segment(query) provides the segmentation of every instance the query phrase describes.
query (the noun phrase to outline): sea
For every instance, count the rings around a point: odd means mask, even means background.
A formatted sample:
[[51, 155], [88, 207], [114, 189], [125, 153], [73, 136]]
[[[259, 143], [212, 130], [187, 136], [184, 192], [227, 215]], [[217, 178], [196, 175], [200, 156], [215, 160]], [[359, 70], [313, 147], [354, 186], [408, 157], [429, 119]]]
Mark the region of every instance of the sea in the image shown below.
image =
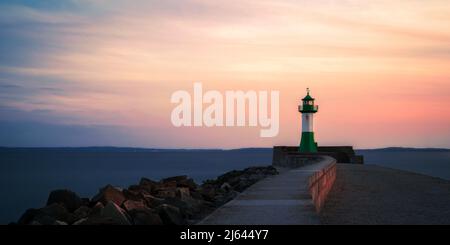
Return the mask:
[[[143, 177], [155, 180], [178, 175], [188, 175], [199, 184], [204, 180], [214, 178], [228, 171], [243, 169], [250, 166], [266, 166], [271, 164], [272, 158], [272, 148], [250, 148], [229, 150], [213, 149], [204, 150], [186, 149], [154, 149], [106, 147], [62, 148], [0, 148], [0, 191], [2, 197], [0, 201], [0, 224], [6, 224], [17, 221], [26, 209], [41, 207], [45, 205], [50, 191], [57, 189], [69, 189], [76, 192], [82, 197], [93, 197], [100, 188], [108, 184], [121, 187], [127, 187], [138, 182]], [[375, 164], [387, 167], [419, 173], [444, 179], [450, 180], [450, 149], [442, 149], [384, 148], [386, 149], [357, 150], [357, 154], [362, 154], [365, 158], [365, 164]]]

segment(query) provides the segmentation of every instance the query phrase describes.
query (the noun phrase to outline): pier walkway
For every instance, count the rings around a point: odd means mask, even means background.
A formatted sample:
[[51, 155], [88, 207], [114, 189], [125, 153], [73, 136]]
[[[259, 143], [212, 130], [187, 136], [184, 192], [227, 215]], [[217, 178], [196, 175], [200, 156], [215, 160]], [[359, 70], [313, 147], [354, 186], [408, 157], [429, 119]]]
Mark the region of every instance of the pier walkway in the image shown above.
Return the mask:
[[203, 225], [258, 225], [262, 224], [266, 225], [311, 224], [320, 224], [320, 219], [310, 193], [311, 181], [311, 177], [335, 163], [335, 160], [329, 157], [325, 157], [322, 161], [295, 169], [286, 170], [280, 171], [279, 175], [272, 176], [258, 182], [247, 189], [234, 199], [218, 209], [199, 223]]

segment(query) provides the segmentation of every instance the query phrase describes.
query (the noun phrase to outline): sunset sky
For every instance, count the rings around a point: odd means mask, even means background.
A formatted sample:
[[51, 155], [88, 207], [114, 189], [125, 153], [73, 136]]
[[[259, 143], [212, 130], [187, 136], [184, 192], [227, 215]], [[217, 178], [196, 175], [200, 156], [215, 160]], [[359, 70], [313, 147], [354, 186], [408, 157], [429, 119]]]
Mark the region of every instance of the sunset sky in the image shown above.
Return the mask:
[[[298, 145], [301, 121], [297, 106], [309, 86], [319, 108], [314, 124], [318, 145], [352, 144], [357, 148], [370, 148], [392, 146], [435, 147], [450, 147], [450, 0], [313, 1], [239, 0], [170, 0], [152, 1], [82, 0], [0, 1], [0, 146], [126, 146], [172, 148], [214, 148], [269, 147], [276, 145]], [[280, 134], [272, 138], [259, 138], [259, 127], [211, 128], [175, 128], [170, 121], [171, 112], [175, 105], [170, 103], [171, 94], [178, 90], [192, 91], [193, 82], [202, 82], [205, 90], [280, 90]]]

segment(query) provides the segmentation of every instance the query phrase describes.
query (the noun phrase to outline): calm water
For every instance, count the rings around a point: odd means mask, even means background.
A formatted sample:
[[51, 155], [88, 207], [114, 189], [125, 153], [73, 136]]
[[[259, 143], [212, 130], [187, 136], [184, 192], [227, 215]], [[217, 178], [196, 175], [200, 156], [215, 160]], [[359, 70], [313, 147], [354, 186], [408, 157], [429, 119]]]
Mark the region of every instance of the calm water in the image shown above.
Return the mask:
[[[248, 149], [244, 150], [223, 151], [219, 150], [203, 151], [124, 152], [116, 152], [43, 150], [0, 151], [0, 190], [2, 194], [0, 213], [0, 223], [6, 223], [17, 220], [26, 209], [32, 207], [42, 207], [45, 203], [50, 190], [62, 188], [68, 188], [78, 193], [83, 197], [91, 197], [96, 194], [99, 188], [107, 184], [125, 187], [138, 182], [141, 177], [146, 177], [157, 180], [161, 178], [177, 175], [189, 175], [199, 183], [206, 179], [215, 177], [227, 171], [235, 169], [242, 169], [249, 166], [270, 165], [272, 158], [271, 149]], [[374, 163], [384, 166], [417, 172], [450, 180], [450, 151], [444, 152], [393, 152], [361, 151], [365, 156], [366, 163], [370, 164]]]
[[414, 172], [450, 180], [450, 151], [398, 151], [386, 152], [370, 150], [361, 150], [356, 153], [364, 155], [365, 164], [374, 164], [382, 166]]
[[73, 190], [83, 197], [92, 197], [97, 193], [99, 188], [108, 184], [125, 187], [139, 182], [141, 177], [146, 177], [157, 180], [176, 175], [187, 175], [193, 178], [198, 183], [206, 179], [215, 177], [233, 169], [242, 169], [249, 166], [264, 165], [270, 165], [272, 157], [271, 150], [237, 151], [199, 151], [165, 152], [70, 152], [46, 150], [38, 151], [26, 151], [0, 152], [0, 192], [2, 196], [0, 212], [0, 223], [8, 223], [12, 221], [16, 221], [27, 208], [44, 206], [50, 191], [55, 189], [66, 188]]

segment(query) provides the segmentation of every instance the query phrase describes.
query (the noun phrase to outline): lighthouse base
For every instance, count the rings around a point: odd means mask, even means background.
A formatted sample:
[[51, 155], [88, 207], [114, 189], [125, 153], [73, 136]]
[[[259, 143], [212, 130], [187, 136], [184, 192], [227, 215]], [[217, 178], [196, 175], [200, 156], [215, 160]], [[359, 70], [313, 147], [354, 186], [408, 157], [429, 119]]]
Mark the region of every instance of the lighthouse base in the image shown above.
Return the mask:
[[299, 146], [274, 146], [273, 151], [273, 156], [272, 165], [276, 166], [293, 168], [305, 165], [315, 161], [319, 157], [323, 155], [331, 156], [336, 159], [338, 163], [342, 163], [363, 164], [364, 160], [363, 156], [357, 155], [355, 153], [352, 146], [321, 146], [317, 147], [318, 152], [314, 153], [307, 153], [299, 152]]
[[317, 148], [317, 144], [314, 139], [314, 133], [312, 132], [302, 132], [301, 141], [299, 148], [299, 152], [304, 153], [315, 153], [318, 151]]

